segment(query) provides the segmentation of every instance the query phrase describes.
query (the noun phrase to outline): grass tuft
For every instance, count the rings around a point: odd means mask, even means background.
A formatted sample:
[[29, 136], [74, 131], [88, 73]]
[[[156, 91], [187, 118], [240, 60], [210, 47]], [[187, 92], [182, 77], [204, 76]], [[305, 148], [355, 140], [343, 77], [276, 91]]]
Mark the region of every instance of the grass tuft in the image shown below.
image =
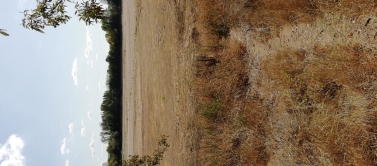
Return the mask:
[[201, 111], [203, 112], [199, 113], [205, 118], [211, 121], [218, 121], [222, 119], [223, 117], [223, 113], [224, 107], [223, 107], [221, 102], [217, 100], [215, 100], [210, 103], [211, 104], [203, 105]]

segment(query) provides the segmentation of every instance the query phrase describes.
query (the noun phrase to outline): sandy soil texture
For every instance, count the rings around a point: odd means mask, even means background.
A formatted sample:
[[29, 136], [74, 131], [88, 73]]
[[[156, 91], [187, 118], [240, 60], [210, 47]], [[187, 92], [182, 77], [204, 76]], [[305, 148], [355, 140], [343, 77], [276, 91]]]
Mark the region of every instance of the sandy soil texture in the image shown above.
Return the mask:
[[122, 150], [124, 154], [134, 154], [134, 147], [133, 143], [134, 137], [134, 125], [135, 121], [134, 114], [135, 116], [134, 95], [133, 91], [134, 89], [134, 67], [135, 69], [134, 62], [134, 35], [133, 35], [135, 27], [135, 5], [134, 0], [125, 0], [122, 4], [122, 11], [123, 9], [122, 17], [122, 21], [123, 25], [122, 30], [123, 36], [123, 56], [122, 60], [123, 68], [122, 73], [123, 71], [123, 97], [122, 95], [123, 101], [123, 141]]
[[151, 154], [157, 146], [156, 144], [162, 134], [169, 136], [168, 142], [171, 146], [165, 156], [162, 165], [195, 165], [195, 159], [189, 156], [195, 156], [195, 143], [194, 111], [192, 85], [192, 79], [194, 51], [190, 37], [193, 19], [192, 15], [193, 10], [191, 2], [184, 0], [124, 0], [122, 8], [123, 40], [123, 145], [123, 158], [133, 154]]

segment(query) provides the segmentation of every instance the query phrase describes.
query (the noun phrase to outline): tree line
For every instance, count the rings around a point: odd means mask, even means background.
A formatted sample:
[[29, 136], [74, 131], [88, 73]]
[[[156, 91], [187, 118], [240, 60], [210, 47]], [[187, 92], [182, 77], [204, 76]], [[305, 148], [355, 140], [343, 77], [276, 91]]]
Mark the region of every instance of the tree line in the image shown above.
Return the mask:
[[103, 97], [103, 101], [101, 105], [102, 116], [102, 121], [100, 124], [102, 130], [100, 134], [101, 136], [101, 141], [104, 143], [108, 143], [107, 151], [108, 153], [108, 165], [112, 166], [121, 164], [122, 154], [122, 107], [122, 48], [121, 13], [120, 8], [121, 4], [121, 0], [103, 0], [108, 4], [108, 8], [105, 10], [101, 20], [101, 27], [106, 33], [106, 39], [109, 44], [109, 52], [106, 60], [109, 64], [107, 72], [107, 82], [106, 80], [107, 89], [104, 93]]

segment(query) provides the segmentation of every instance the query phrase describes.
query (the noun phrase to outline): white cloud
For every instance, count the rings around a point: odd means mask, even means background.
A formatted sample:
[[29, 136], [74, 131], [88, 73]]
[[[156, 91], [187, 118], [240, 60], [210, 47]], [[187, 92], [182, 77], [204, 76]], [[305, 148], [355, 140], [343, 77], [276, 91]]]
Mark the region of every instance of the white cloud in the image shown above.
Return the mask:
[[84, 123], [83, 119], [81, 120], [82, 128], [84, 125]]
[[101, 92], [101, 81], [99, 81], [98, 87]]
[[89, 58], [89, 54], [91, 50], [92, 44], [91, 34], [90, 33], [88, 27], [86, 27], [86, 42], [85, 57], [88, 58]]
[[69, 152], [69, 150], [70, 149], [66, 148], [66, 138], [64, 138], [61, 142], [62, 144], [60, 150], [62, 155], [68, 154]]
[[84, 137], [85, 135], [85, 128], [83, 128], [85, 127], [81, 128], [81, 137]]
[[74, 126], [72, 122], [71, 125], [70, 123], [68, 127], [69, 129], [69, 133], [71, 134]]
[[96, 58], [98, 61], [98, 54], [96, 54]]
[[91, 68], [93, 68], [93, 61], [91, 59], [90, 64]]
[[89, 91], [89, 85], [86, 85], [86, 90]]
[[92, 133], [91, 140], [90, 144], [89, 145], [91, 152], [93, 158], [95, 153], [94, 139], [94, 133]]
[[21, 153], [24, 146], [24, 144], [23, 140], [19, 137], [15, 135], [11, 135], [4, 145], [1, 145], [0, 143], [0, 166], [24, 166], [25, 164], [25, 158]]
[[71, 74], [73, 78], [74, 83], [77, 87], [78, 83], [77, 72], [78, 68], [77, 61], [77, 56], [74, 60], [72, 69]]
[[65, 162], [65, 166], [69, 166], [69, 161], [68, 158]]
[[90, 110], [87, 114], [88, 118], [91, 120], [92, 120], [91, 113], [91, 112]]

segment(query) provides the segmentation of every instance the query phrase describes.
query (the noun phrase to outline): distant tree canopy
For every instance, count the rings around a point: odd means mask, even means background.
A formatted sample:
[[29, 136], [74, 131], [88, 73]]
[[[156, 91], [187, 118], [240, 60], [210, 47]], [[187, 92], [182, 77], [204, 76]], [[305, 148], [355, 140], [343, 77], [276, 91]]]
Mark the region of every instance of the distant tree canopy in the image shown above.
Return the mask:
[[105, 11], [102, 5], [94, 0], [87, 0], [80, 3], [73, 0], [37, 0], [37, 5], [36, 9], [26, 10], [23, 12], [24, 16], [22, 23], [23, 27], [43, 33], [44, 28], [47, 26], [52, 26], [55, 28], [62, 24], [66, 24], [70, 20], [71, 16], [69, 16], [66, 10], [67, 4], [68, 3], [76, 4], [75, 5], [76, 10], [75, 14], [79, 17], [80, 22], [82, 19], [87, 25], [91, 25], [95, 22], [96, 23], [104, 17], [104, 13]]
[[107, 82], [106, 80], [107, 89], [103, 95], [103, 101], [100, 108], [102, 113], [101, 115], [102, 121], [100, 124], [102, 130], [100, 134], [102, 142], [108, 144], [107, 150], [108, 154], [108, 159], [107, 164], [110, 166], [119, 166], [122, 162], [122, 90], [122, 34], [121, 27], [122, 29], [121, 18], [121, 11], [120, 13], [121, 0], [99, 0], [102, 2], [108, 4], [108, 8], [104, 11], [101, 19], [100, 20], [102, 25], [101, 27], [106, 33], [106, 39], [109, 44], [109, 51], [106, 60], [109, 64], [107, 72]]

